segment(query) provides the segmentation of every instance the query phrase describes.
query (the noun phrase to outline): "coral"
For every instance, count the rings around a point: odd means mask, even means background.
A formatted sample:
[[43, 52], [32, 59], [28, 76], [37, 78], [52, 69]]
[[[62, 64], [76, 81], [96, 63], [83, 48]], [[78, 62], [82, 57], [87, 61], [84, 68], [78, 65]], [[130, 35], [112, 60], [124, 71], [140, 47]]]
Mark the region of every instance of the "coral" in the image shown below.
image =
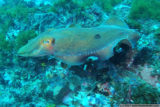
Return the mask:
[[129, 16], [129, 18], [136, 20], [134, 19], [143, 19], [141, 18], [146, 19], [155, 19], [160, 20], [160, 16], [157, 14], [160, 14], [160, 1], [156, 0], [146, 0], [148, 1], [144, 0], [133, 0], [132, 5]]
[[18, 35], [15, 41], [16, 41], [16, 43], [15, 48], [18, 49], [26, 44], [28, 41], [29, 40], [37, 36], [36, 32], [33, 30], [27, 30], [25, 31], [21, 31]]

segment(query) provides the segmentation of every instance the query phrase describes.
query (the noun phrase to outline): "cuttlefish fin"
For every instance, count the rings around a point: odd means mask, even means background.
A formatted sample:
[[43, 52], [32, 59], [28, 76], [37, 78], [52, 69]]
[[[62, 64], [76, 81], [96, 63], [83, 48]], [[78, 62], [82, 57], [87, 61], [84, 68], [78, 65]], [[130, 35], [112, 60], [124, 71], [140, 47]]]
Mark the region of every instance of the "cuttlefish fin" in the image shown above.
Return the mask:
[[121, 19], [115, 16], [110, 16], [112, 17], [108, 17], [110, 18], [106, 20], [105, 25], [116, 25], [121, 27], [128, 28], [128, 25]]

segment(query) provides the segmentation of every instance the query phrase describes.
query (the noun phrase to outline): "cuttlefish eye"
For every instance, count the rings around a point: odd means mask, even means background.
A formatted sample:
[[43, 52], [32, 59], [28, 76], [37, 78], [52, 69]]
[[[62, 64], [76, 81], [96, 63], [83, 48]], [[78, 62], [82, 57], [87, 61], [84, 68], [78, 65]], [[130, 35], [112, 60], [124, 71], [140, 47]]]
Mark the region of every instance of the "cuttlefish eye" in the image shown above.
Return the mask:
[[45, 40], [44, 39], [43, 44], [50, 44], [50, 40]]
[[56, 42], [55, 41], [54, 39], [47, 39], [45, 40], [44, 40], [41, 42], [43, 46], [44, 45], [52, 45]]
[[53, 48], [54, 43], [55, 45], [55, 40], [52, 38], [48, 39], [43, 39], [41, 42], [41, 46], [46, 49], [48, 50], [52, 50]]

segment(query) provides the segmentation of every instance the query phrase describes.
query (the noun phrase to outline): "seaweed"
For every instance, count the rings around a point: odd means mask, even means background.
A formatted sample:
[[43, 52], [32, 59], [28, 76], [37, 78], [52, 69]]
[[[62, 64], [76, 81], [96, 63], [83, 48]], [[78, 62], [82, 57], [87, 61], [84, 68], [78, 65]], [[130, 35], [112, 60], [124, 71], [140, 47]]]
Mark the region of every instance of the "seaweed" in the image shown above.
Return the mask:
[[[57, 13], [59, 10], [60, 9], [62, 9], [65, 8], [66, 10], [68, 3], [72, 2], [69, 0], [59, 0], [57, 1], [56, 1], [52, 4], [54, 5], [50, 7], [49, 11]], [[62, 7], [63, 7], [63, 8], [62, 8]]]
[[[89, 8], [95, 3], [101, 7], [105, 12], [110, 12], [113, 8], [114, 6], [122, 2], [122, 0], [86, 0], [88, 1], [84, 0], [59, 0], [55, 2], [54, 2], [52, 7], [51, 7], [50, 11], [55, 12], [57, 12], [63, 8], [65, 9], [69, 9], [70, 12], [73, 11], [77, 10], [77, 12], [81, 11], [85, 9]], [[69, 8], [70, 6], [70, 10]]]
[[156, 0], [133, 0], [131, 8], [129, 15], [129, 18], [136, 20], [137, 19], [153, 19], [160, 20], [160, 15], [159, 17], [160, 11], [160, 1]]
[[94, 2], [94, 0], [72, 0], [72, 2], [80, 7], [80, 8], [84, 9], [88, 8], [92, 6]]
[[131, 28], [141, 29], [142, 28], [140, 20], [147, 20], [151, 19], [160, 21], [160, 15], [159, 17], [160, 11], [160, 1], [156, 0], [133, 0], [132, 3], [131, 8], [129, 13], [127, 22]]
[[33, 30], [27, 30], [25, 31], [21, 31], [18, 35], [15, 41], [16, 43], [15, 47], [16, 49], [17, 50], [28, 42], [28, 40], [29, 40], [37, 36], [36, 32]]
[[132, 101], [133, 99], [134, 103], [139, 104], [157, 104], [158, 103], [160, 99], [159, 100], [160, 96], [160, 92], [155, 88], [154, 88], [150, 85], [144, 82], [145, 83], [142, 83], [137, 86], [133, 88], [133, 92], [134, 92], [132, 96]]
[[133, 19], [130, 19], [126, 20], [126, 22], [130, 28], [142, 29], [140, 28], [142, 28], [141, 24], [137, 21]]
[[0, 36], [0, 42], [1, 40], [0, 45], [0, 68], [4, 67], [8, 64], [11, 64], [11, 59], [10, 56], [11, 58], [11, 53], [13, 52], [11, 52], [13, 49], [12, 41], [10, 41], [6, 40], [5, 33], [2, 33], [1, 31]]
[[36, 9], [31, 7], [29, 7], [26, 5], [22, 3], [20, 3], [12, 5], [10, 3], [8, 4], [7, 4], [2, 7], [0, 7], [0, 13], [2, 16], [6, 16], [11, 19], [13, 18], [14, 19], [21, 19], [19, 18], [25, 19], [28, 15], [30, 13], [34, 13]]
[[159, 28], [155, 31], [154, 36], [156, 40], [156, 42], [159, 46], [160, 44], [160, 28]]
[[35, 9], [33, 8], [29, 8], [24, 5], [21, 4], [17, 6], [12, 8], [8, 7], [6, 7], [6, 13], [5, 14], [10, 17], [15, 19], [19, 19], [21, 18], [25, 20], [28, 20], [26, 19], [29, 13], [34, 13], [35, 11]]
[[13, 25], [16, 20], [21, 21], [26, 23], [28, 22], [28, 18], [29, 14], [33, 14], [36, 10], [36, 8], [29, 7], [25, 4], [23, 2], [19, 2], [22, 0], [16, 2], [15, 0], [14, 2], [12, 1], [9, 2], [5, 5], [1, 7], [0, 8], [0, 15], [1, 13], [0, 20], [0, 27], [2, 28], [1, 30], [6, 33], [8, 31], [9, 27]]
[[102, 9], [106, 12], [110, 12], [113, 8], [114, 6], [122, 2], [122, 0], [96, 0], [96, 2], [101, 8], [102, 6]]
[[9, 41], [7, 41], [4, 33], [0, 33], [0, 42], [1, 40], [0, 45], [0, 51], [2, 51], [6, 52], [11, 50], [12, 48], [12, 47]]
[[[114, 85], [115, 91], [116, 92], [114, 96], [112, 98], [111, 104], [113, 104], [115, 100], [119, 104], [157, 104], [160, 100], [160, 92], [155, 88], [149, 84], [142, 80], [139, 81], [138, 82], [138, 83], [131, 84], [130, 82], [120, 83]], [[127, 94], [124, 94], [125, 93]]]

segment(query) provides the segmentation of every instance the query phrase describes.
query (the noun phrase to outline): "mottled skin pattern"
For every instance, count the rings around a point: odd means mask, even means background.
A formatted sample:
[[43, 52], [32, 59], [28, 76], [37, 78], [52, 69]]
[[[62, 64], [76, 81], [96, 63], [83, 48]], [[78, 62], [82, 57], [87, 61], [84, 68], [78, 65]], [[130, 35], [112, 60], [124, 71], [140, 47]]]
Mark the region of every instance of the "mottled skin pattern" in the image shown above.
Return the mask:
[[27, 57], [30, 56], [35, 57], [47, 55], [54, 55], [57, 59], [61, 60], [66, 63], [71, 65], [75, 65], [82, 64], [88, 56], [96, 56], [100, 58], [98, 59], [105, 60], [113, 56], [113, 48], [122, 40], [127, 39], [133, 45], [135, 41], [138, 36], [138, 33], [131, 29], [129, 29], [125, 27], [113, 25], [101, 25], [101, 26], [89, 28], [65, 28], [53, 30], [46, 32], [43, 33], [37, 37], [30, 41], [23, 47], [18, 51], [19, 56], [23, 56]]

